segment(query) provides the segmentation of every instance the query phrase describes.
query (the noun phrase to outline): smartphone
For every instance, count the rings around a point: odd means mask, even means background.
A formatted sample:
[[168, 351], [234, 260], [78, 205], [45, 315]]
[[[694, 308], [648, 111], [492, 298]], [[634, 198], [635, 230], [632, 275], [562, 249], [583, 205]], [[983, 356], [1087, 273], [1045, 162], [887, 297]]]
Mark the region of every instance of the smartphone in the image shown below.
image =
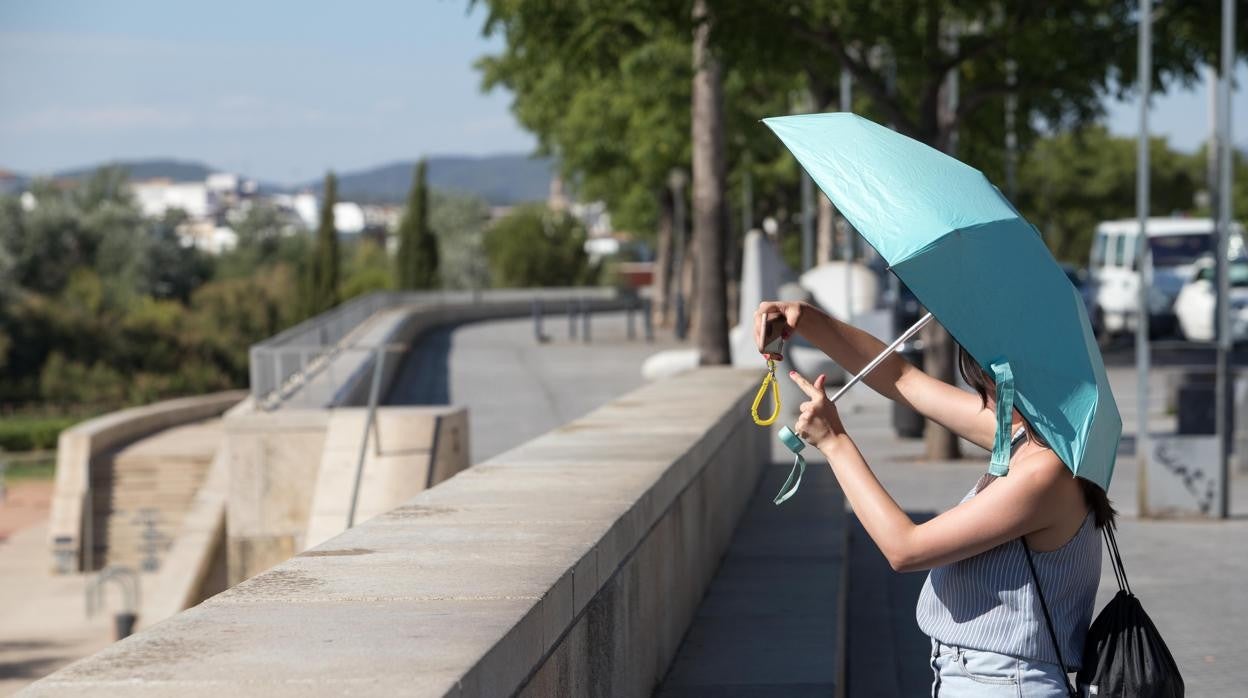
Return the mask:
[[783, 315], [777, 315], [767, 319], [765, 322], [763, 346], [761, 353], [780, 355], [782, 352], [783, 340], [783, 334], [786, 327], [786, 321]]

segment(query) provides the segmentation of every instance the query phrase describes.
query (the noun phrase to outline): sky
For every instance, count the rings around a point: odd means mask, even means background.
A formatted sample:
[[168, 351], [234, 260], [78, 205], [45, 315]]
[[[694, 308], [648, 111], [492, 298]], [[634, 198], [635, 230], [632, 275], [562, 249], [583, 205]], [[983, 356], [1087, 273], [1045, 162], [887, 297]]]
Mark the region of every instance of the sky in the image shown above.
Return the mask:
[[[482, 94], [474, 60], [501, 48], [501, 39], [482, 37], [483, 8], [461, 0], [250, 1], [230, 0], [194, 4], [155, 0], [58, 0], [0, 0], [0, 168], [33, 175], [118, 159], [166, 157], [198, 161], [284, 185], [316, 179], [327, 169], [349, 171], [421, 156], [531, 152], [536, 140], [513, 121], [506, 91]], [[1192, 150], [1206, 137], [1208, 97], [1203, 87], [1155, 99], [1152, 126], [1178, 148]], [[1138, 118], [1135, 104], [1109, 104], [1107, 122], [1115, 133], [1133, 134]], [[1234, 101], [1237, 122], [1248, 126], [1248, 91], [1240, 87]], [[1242, 61], [1237, 76], [1241, 85], [1248, 85], [1248, 69]], [[1248, 145], [1248, 127], [1233, 136], [1240, 146]]]

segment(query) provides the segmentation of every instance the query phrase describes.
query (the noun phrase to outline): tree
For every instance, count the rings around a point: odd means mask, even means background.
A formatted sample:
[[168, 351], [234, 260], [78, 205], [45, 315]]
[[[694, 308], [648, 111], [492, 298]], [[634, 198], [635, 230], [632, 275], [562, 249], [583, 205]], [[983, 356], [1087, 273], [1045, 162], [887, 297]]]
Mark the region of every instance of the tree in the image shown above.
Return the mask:
[[334, 213], [337, 184], [335, 176], [331, 170], [325, 177], [323, 199], [312, 262], [310, 266], [308, 290], [310, 316], [326, 311], [339, 303], [339, 250]]
[[430, 219], [432, 228], [438, 231], [440, 254], [439, 266], [442, 283], [446, 288], [463, 289], [478, 288], [486, 285], [488, 278], [488, 264], [484, 252], [484, 233], [490, 217], [489, 205], [478, 196], [432, 192], [430, 206]]
[[540, 205], [533, 204], [519, 207], [491, 226], [486, 234], [485, 247], [495, 285], [505, 287], [558, 287], [584, 284], [590, 281], [591, 273], [584, 247], [586, 232], [578, 220], [564, 212], [551, 211]]
[[[579, 197], [606, 202], [615, 225], [656, 242], [658, 270], [666, 269], [672, 256], [674, 198], [667, 183], [674, 168], [688, 171], [691, 162], [692, 16], [685, 0], [633, 0], [617, 3], [550, 3], [543, 0], [487, 0], [490, 11], [484, 27], [485, 34], [502, 34], [506, 43], [502, 52], [478, 62], [486, 89], [503, 85], [514, 95], [512, 109], [518, 121], [537, 136], [539, 153], [556, 156], [565, 181], [573, 183]], [[757, 199], [775, 203], [796, 197], [797, 168], [777, 140], [756, 122], [760, 117], [784, 111], [799, 74], [785, 65], [778, 69], [772, 56], [751, 56], [734, 63], [723, 79], [725, 121], [732, 136], [722, 140], [727, 153], [723, 160], [738, 191], [748, 167]], [[664, 320], [665, 279], [685, 277], [680, 270], [655, 275], [656, 321]], [[688, 265], [696, 255], [684, 255]]]
[[[762, 8], [726, 2], [720, 20], [731, 29], [730, 38], [749, 35], [782, 36], [801, 58], [802, 69], [820, 108], [830, 104], [836, 87], [829, 79], [845, 67], [853, 76], [857, 96], [854, 110], [893, 126], [900, 131], [945, 152], [954, 153], [992, 175], [1001, 172], [1005, 96], [1016, 97], [1020, 141], [1026, 149], [1041, 129], [1059, 130], [1088, 123], [1102, 114], [1105, 97], [1130, 91], [1135, 72], [1137, 3], [1132, 0], [1071, 1], [1054, 4], [978, 0], [956, 3], [933, 1], [896, 8], [892, 3], [851, 0], [824, 0], [815, 2], [771, 3]], [[1191, 11], [1169, 2], [1160, 13], [1165, 19], [1157, 42], [1154, 83], [1161, 86], [1194, 78], [1200, 60], [1216, 40], [1216, 13]], [[925, 368], [938, 378], [952, 383], [955, 377], [953, 341], [934, 323], [925, 330]], [[930, 421], [925, 435], [928, 458], [953, 458], [959, 450], [955, 436]], [[956, 96], [951, 76], [957, 76]]]
[[722, 80], [720, 65], [709, 43], [714, 26], [714, 17], [705, 0], [694, 0], [692, 57], [694, 73], [692, 91], [692, 123], [693, 165], [692, 171], [694, 243], [698, 262], [697, 271], [698, 324], [696, 328], [696, 341], [702, 365], [722, 365], [730, 362], [728, 338], [724, 258], [727, 221], [725, 167]]
[[[1019, 171], [1019, 192], [1014, 202], [1024, 216], [1040, 230], [1055, 257], [1078, 264], [1086, 263], [1095, 227], [1100, 221], [1134, 217], [1136, 212], [1136, 139], [1111, 136], [1101, 125], [1039, 139], [1021, 159]], [[1196, 192], [1202, 188], [1201, 156], [1175, 152], [1157, 137], [1150, 142], [1151, 212], [1160, 216], [1193, 212], [1196, 208]]]
[[185, 212], [180, 209], [171, 209], [160, 218], [149, 223], [149, 238], [141, 271], [141, 291], [156, 298], [177, 300], [185, 304], [193, 291], [213, 276], [213, 259], [196, 247], [183, 244], [176, 230], [187, 218]]
[[429, 209], [426, 176], [426, 163], [423, 159], [417, 164], [405, 212], [398, 231], [399, 245], [397, 258], [399, 287], [405, 289], [431, 289], [439, 286], [439, 257], [438, 240], [428, 223]]

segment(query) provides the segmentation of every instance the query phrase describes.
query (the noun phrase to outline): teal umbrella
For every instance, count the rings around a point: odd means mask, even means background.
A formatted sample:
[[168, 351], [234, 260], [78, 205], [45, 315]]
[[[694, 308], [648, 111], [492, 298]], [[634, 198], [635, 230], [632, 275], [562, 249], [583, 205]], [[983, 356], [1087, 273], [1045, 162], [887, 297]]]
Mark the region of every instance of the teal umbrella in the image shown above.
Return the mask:
[[937, 150], [854, 114], [830, 113], [764, 119], [853, 227], [868, 241], [937, 320], [996, 380], [998, 429], [989, 472], [1004, 476], [1008, 469], [1008, 429], [1011, 407], [1016, 407], [1074, 473], [1108, 489], [1121, 433], [1121, 421], [1082, 299], [1044, 244], [1039, 233], [981, 172]]

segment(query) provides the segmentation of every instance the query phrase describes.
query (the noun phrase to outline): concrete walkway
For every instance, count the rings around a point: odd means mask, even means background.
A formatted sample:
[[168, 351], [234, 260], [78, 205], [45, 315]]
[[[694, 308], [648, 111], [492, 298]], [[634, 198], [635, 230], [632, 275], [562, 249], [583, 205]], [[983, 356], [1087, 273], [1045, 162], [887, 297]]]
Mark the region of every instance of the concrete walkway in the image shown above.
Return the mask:
[[642, 384], [640, 365], [653, 353], [677, 346], [668, 332], [657, 332], [654, 343], [641, 341], [641, 322], [637, 317], [637, 340], [627, 340], [624, 312], [594, 313], [590, 344], [582, 341], [569, 339], [566, 317], [546, 317], [544, 331], [551, 341], [538, 345], [530, 318], [479, 323], [439, 329], [426, 334], [405, 357], [385, 402], [391, 405], [454, 404], [468, 407], [472, 463], [480, 462], [549, 431]]
[[0, 543], [0, 696], [11, 695], [35, 680], [71, 662], [100, 650], [112, 642], [112, 611], [118, 608], [117, 590], [109, 588], [105, 611], [87, 619], [85, 612], [85, 575], [50, 575], [51, 560], [48, 548], [48, 526], [45, 512], [43, 521], [22, 529]]
[[680, 696], [830, 696], [836, 691], [839, 597], [842, 582], [845, 516], [841, 493], [829, 468], [816, 466], [807, 469], [798, 494], [778, 507], [772, 502], [792, 467], [792, 456], [776, 441], [775, 462], [765, 473], [737, 529], [729, 548], [670, 669], [656, 694], [664, 698]]

